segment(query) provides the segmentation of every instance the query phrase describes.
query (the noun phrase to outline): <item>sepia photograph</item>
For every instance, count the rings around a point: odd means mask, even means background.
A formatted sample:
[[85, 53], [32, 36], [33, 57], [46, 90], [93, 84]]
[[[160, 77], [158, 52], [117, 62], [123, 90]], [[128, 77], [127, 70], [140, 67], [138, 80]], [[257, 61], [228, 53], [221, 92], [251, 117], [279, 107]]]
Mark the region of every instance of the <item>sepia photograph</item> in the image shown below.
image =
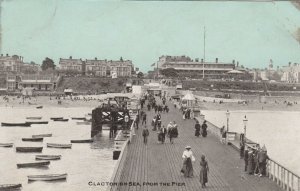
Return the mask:
[[13, 0], [0, 0], [0, 191], [205, 191], [300, 191], [300, 90], [300, 1], [252, 0], [235, 0], [231, 1], [215, 0]]

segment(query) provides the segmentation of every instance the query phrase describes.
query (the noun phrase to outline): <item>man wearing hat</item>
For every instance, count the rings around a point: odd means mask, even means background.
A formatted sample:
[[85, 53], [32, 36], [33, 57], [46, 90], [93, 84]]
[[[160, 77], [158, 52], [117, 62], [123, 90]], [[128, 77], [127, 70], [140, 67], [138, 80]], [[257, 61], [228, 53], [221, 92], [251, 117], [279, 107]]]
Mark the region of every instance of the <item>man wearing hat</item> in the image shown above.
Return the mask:
[[267, 150], [265, 146], [265, 144], [259, 152], [258, 155], [259, 175], [260, 177], [266, 174], [266, 169], [267, 161], [269, 158], [267, 154]]

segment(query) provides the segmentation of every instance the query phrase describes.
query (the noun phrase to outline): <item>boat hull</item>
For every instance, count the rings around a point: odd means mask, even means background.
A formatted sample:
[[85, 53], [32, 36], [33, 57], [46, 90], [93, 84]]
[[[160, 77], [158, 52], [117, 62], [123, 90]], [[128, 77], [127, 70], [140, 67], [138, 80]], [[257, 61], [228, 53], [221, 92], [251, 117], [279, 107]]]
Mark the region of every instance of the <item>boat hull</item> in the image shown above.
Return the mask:
[[40, 134], [38, 135], [32, 135], [32, 138], [41, 138], [48, 137], [52, 137], [52, 134]]
[[13, 147], [13, 143], [0, 143], [0, 147]]
[[93, 139], [88, 139], [84, 140], [71, 140], [71, 143], [92, 143], [93, 141]]
[[41, 117], [26, 117], [26, 119], [31, 120], [41, 120], [43, 118]]
[[55, 119], [52, 121], [62, 122], [66, 122], [70, 119]]
[[35, 159], [38, 160], [60, 160], [61, 159], [61, 155], [36, 155]]
[[40, 162], [26, 163], [17, 164], [18, 169], [19, 168], [34, 167], [48, 166], [50, 163], [50, 161], [43, 161], [45, 162]]
[[23, 127], [30, 127], [31, 125], [31, 124], [26, 122], [24, 123], [3, 123], [2, 121], [1, 126], [14, 127], [12, 126]]
[[73, 117], [70, 119], [75, 120], [86, 120], [86, 118], [84, 117]]
[[25, 123], [34, 124], [48, 124], [48, 121], [29, 121]]
[[47, 147], [52, 148], [57, 148], [66, 149], [70, 149], [72, 146], [72, 144], [59, 144], [51, 143], [47, 143]]
[[9, 191], [12, 190], [10, 191], [18, 189], [22, 187], [22, 184], [4, 184], [0, 185], [0, 191]]
[[22, 141], [37, 142], [42, 142], [43, 140], [43, 138], [22, 138]]
[[43, 148], [44, 147], [16, 147], [16, 152], [42, 152]]
[[64, 118], [62, 117], [54, 117], [50, 118], [51, 120], [62, 119]]
[[63, 180], [67, 178], [67, 174], [50, 174], [46, 175], [34, 175], [28, 176], [28, 181], [48, 181]]

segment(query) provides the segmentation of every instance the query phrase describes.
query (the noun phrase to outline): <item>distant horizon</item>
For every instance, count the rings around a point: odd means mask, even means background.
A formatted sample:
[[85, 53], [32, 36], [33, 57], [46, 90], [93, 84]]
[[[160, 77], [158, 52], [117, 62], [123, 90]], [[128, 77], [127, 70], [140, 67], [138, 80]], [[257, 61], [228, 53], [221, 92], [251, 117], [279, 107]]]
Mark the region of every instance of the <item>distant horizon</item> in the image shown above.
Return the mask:
[[119, 60], [121, 56], [125, 60], [131, 60], [134, 66], [144, 73], [153, 70], [152, 64], [157, 62], [161, 55], [178, 56], [184, 55], [194, 59], [198, 57], [200, 61], [204, 56], [204, 26], [206, 30], [205, 62], [214, 62], [217, 57], [219, 62], [230, 63], [234, 60], [246, 68], [256, 68], [263, 69], [268, 67], [272, 58], [274, 68], [287, 66], [289, 62], [300, 63], [300, 44], [295, 37], [300, 25], [300, 17], [299, 10], [290, 2], [237, 2], [161, 1], [102, 1], [82, 0], [76, 1], [58, 0], [29, 0], [25, 2], [16, 0], [5, 0], [0, 2], [1, 8], [1, 43], [0, 52], [4, 54], [24, 56], [24, 62], [30, 63], [32, 61], [40, 65], [47, 56], [53, 60], [55, 65], [59, 66], [59, 58], [91, 59], [96, 57], [100, 60]]

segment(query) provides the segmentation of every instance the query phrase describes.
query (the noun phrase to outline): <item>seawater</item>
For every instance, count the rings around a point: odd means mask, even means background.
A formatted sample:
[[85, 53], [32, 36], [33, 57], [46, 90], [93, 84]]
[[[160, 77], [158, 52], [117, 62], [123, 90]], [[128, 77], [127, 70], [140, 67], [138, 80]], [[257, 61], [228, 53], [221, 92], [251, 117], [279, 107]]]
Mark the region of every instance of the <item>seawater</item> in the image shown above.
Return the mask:
[[[109, 138], [109, 132], [104, 131], [96, 137], [96, 141], [92, 143], [73, 143], [71, 149], [63, 149], [47, 148], [46, 143], [69, 143], [73, 139], [90, 139], [91, 125], [76, 125], [76, 120], [72, 120], [71, 117], [84, 117], [86, 113], [91, 113], [92, 108], [45, 108], [41, 109], [29, 108], [6, 108], [4, 107], [0, 109], [1, 114], [0, 119], [1, 122], [25, 122], [27, 116], [42, 116], [42, 121], [49, 121], [48, 125], [33, 125], [30, 127], [0, 127], [0, 143], [11, 142], [15, 143], [13, 148], [0, 148], [0, 184], [15, 183], [22, 183], [23, 190], [33, 191], [48, 190], [68, 190], [72, 191], [93, 190], [106, 190], [105, 186], [92, 187], [87, 184], [91, 181], [94, 182], [101, 182], [110, 181], [116, 161], [112, 161], [113, 145], [113, 140]], [[18, 163], [35, 162], [35, 154], [45, 154], [62, 155], [61, 160], [51, 161], [49, 168], [22, 168], [18, 169], [16, 165]], [[28, 182], [27, 175], [51, 174], [52, 173], [68, 173], [67, 181], [45, 182], [40, 181]], [[16, 153], [15, 146], [43, 146], [43, 153]], [[38, 143], [32, 142], [22, 142], [22, 138], [30, 137], [34, 134], [45, 134], [52, 133], [52, 137], [46, 137], [43, 142]], [[53, 122], [49, 117], [60, 117], [69, 118], [69, 122]]]
[[[299, 128], [300, 120], [300, 112], [290, 111], [230, 111], [229, 124], [229, 131], [232, 131], [240, 133], [244, 133], [244, 128], [243, 119], [246, 115], [248, 122], [246, 129], [246, 134], [247, 138], [260, 144], [261, 146], [265, 144], [267, 148], [269, 156], [280, 164], [296, 173], [296, 174], [300, 175], [300, 146], [300, 126]], [[205, 115], [205, 119], [216, 125], [220, 127], [227, 124], [226, 111], [207, 111], [203, 110], [203, 114]]]

